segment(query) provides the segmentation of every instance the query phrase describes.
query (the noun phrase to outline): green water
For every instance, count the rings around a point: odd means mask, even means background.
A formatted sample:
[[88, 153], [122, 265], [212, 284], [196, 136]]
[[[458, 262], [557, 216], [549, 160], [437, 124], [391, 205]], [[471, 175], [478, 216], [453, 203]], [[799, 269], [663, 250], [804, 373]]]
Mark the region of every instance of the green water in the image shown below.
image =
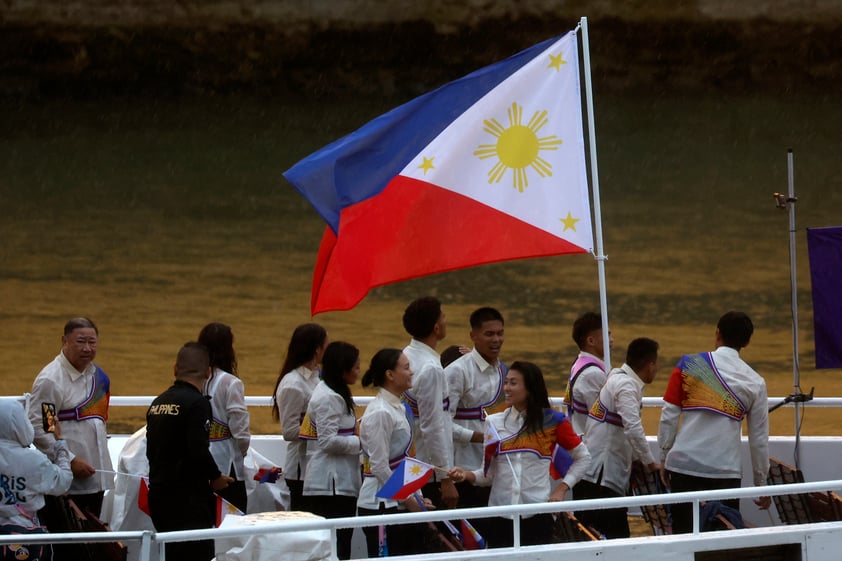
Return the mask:
[[[234, 326], [242, 373], [250, 395], [270, 392], [292, 327], [308, 319], [311, 272], [323, 226], [316, 214], [280, 176], [295, 161], [403, 100], [325, 100], [259, 98], [241, 95], [158, 100], [122, 98], [99, 101], [3, 101], [0, 105], [0, 240], [0, 355], [11, 368], [7, 393], [26, 392], [35, 374], [57, 351], [61, 325], [72, 315], [88, 314], [100, 324], [103, 339], [98, 360], [113, 376], [116, 394], [156, 394], [169, 383], [175, 350], [209, 321], [222, 320]], [[661, 340], [664, 369], [651, 395], [656, 395], [668, 368], [682, 353], [710, 347], [716, 318], [728, 308], [744, 309], [755, 319], [757, 333], [745, 356], [770, 378], [770, 394], [790, 394], [792, 375], [787, 214], [775, 208], [771, 193], [787, 190], [786, 149], [795, 150], [802, 386], [829, 387], [833, 372], [812, 370], [812, 318], [804, 227], [842, 225], [842, 110], [831, 96], [598, 96], [595, 102], [609, 312], [618, 364], [630, 338], [646, 335]], [[498, 306], [508, 319], [504, 358], [536, 360], [545, 370], [554, 394], [561, 390], [560, 374], [575, 352], [568, 327], [580, 312], [598, 307], [597, 270], [591, 256], [567, 256], [493, 265], [429, 277], [377, 289], [354, 311], [319, 315], [334, 339], [351, 340], [368, 356], [380, 347], [406, 344], [399, 317], [408, 300], [430, 292], [444, 300], [450, 323], [449, 343], [467, 343], [467, 314], [481, 304]]]

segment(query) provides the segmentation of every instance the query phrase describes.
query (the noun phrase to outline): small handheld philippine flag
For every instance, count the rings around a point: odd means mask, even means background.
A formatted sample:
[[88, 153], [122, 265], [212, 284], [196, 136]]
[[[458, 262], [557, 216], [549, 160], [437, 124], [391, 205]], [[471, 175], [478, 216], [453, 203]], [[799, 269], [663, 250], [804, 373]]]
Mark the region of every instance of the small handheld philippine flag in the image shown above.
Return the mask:
[[460, 534], [462, 538], [463, 547], [467, 550], [486, 549], [487, 545], [486, 541], [482, 535], [472, 526], [468, 520], [464, 519], [460, 521], [461, 530]]
[[574, 462], [573, 458], [566, 449], [561, 446], [556, 444], [552, 454], [550, 469], [550, 473], [553, 479], [557, 480], [565, 476]]
[[139, 487], [138, 496], [137, 500], [138, 508], [147, 515], [151, 517], [151, 512], [149, 506], [149, 490], [147, 481], [147, 477], [141, 477]]
[[377, 497], [396, 500], [402, 500], [407, 498], [420, 489], [428, 482], [432, 475], [434, 466], [419, 461], [413, 458], [408, 457], [403, 460], [395, 469], [390, 477], [383, 486], [376, 494]]
[[260, 468], [257, 472], [252, 478], [260, 483], [275, 483], [282, 475], [282, 468], [274, 466], [270, 468]]
[[245, 514], [231, 503], [218, 495], [215, 495], [216, 509], [215, 526], [219, 527], [226, 516], [231, 515], [242, 516]]
[[484, 438], [484, 464], [483, 471], [486, 476], [493, 460], [493, 459], [499, 452], [501, 439], [493, 424], [490, 422], [486, 422], [486, 430]]

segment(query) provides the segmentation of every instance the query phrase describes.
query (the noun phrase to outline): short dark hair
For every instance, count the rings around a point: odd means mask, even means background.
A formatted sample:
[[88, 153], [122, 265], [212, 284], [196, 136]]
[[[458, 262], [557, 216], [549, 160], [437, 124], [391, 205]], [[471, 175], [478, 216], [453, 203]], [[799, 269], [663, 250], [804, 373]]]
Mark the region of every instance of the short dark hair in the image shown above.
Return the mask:
[[381, 387], [384, 385], [387, 371], [395, 369], [402, 353], [401, 349], [385, 348], [380, 350], [372, 357], [369, 368], [362, 377], [362, 386], [367, 387], [371, 385], [375, 387]]
[[657, 359], [659, 344], [654, 340], [647, 338], [637, 338], [630, 342], [627, 349], [625, 362], [636, 372], [640, 372], [646, 364]]
[[85, 328], [93, 328], [95, 332], [98, 336], [98, 329], [94, 322], [90, 319], [86, 317], [77, 317], [72, 319], [71, 319], [65, 324], [64, 329], [64, 335], [66, 336], [76, 329]]
[[724, 345], [738, 350], [746, 346], [749, 342], [753, 333], [753, 324], [748, 315], [740, 311], [728, 311], [719, 320], [717, 324], [721, 339]]
[[408, 305], [403, 314], [403, 325], [405, 329], [414, 339], [418, 340], [425, 339], [433, 333], [436, 324], [439, 320], [441, 316], [441, 302], [436, 298], [431, 296], [427, 296], [416, 299]]
[[499, 321], [504, 324], [504, 319], [501, 313], [497, 309], [490, 307], [481, 307], [473, 312], [470, 316], [470, 324], [472, 329], [477, 329], [481, 327], [484, 322], [491, 321]]
[[452, 345], [448, 347], [441, 353], [440, 360], [443, 368], [447, 367], [451, 363], [458, 359], [463, 355], [460, 349], [459, 345]]
[[588, 336], [594, 332], [602, 329], [602, 319], [601, 315], [593, 312], [586, 312], [574, 321], [572, 333], [572, 338], [580, 349], [584, 348]]
[[180, 379], [185, 378], [195, 379], [196, 378], [203, 378], [209, 367], [209, 355], [206, 347], [198, 342], [191, 341], [184, 344], [179, 351], [176, 360], [176, 377]]

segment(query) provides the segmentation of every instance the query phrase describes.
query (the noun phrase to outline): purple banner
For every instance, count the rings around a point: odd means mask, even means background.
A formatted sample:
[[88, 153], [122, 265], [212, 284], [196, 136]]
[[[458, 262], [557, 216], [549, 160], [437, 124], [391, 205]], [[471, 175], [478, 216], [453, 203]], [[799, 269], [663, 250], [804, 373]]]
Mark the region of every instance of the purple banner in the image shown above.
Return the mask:
[[842, 368], [842, 227], [829, 227], [825, 228], [807, 228], [808, 251], [811, 272], [816, 362], [816, 368]]

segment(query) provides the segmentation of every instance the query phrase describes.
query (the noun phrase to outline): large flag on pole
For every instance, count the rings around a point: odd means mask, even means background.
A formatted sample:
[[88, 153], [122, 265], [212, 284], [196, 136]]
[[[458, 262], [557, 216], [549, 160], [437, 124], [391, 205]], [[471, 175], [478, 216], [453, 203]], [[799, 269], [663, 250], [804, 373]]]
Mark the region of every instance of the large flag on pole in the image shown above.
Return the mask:
[[811, 274], [814, 320], [814, 328], [816, 363], [816, 368], [842, 368], [842, 226], [823, 228], [807, 228], [808, 251]]
[[586, 172], [577, 36], [574, 30], [450, 83], [394, 109], [295, 164], [283, 174], [327, 222], [314, 273], [311, 307], [312, 313], [353, 308], [373, 287], [430, 274], [505, 260], [593, 251], [593, 238]]

